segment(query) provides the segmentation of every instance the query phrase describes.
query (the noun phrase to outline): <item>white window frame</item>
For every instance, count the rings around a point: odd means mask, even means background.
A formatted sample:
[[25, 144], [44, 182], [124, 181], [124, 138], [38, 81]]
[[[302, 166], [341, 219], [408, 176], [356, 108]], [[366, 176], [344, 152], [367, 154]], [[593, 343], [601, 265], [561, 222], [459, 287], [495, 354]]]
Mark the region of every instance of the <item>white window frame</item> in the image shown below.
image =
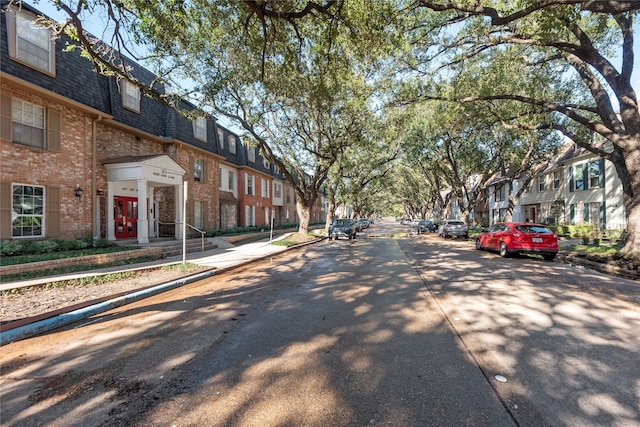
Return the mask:
[[254, 226], [255, 224], [255, 206], [246, 205], [245, 208], [245, 214], [246, 226]]
[[219, 148], [220, 152], [224, 151], [224, 132], [222, 129], [218, 128], [217, 132]]
[[261, 190], [261, 196], [264, 198], [268, 198], [269, 196], [269, 182], [267, 179], [263, 178], [261, 180], [262, 187]]
[[554, 171], [553, 174], [553, 189], [558, 189], [560, 188], [561, 178], [561, 172], [559, 171]]
[[[588, 170], [589, 180], [589, 188], [600, 188], [600, 176], [603, 172], [600, 168], [600, 160], [595, 160], [597, 161], [593, 161], [589, 162], [587, 170]], [[598, 175], [593, 176], [592, 173], [592, 169], [591, 169], [594, 164], [597, 166], [598, 170]]]
[[254, 178], [252, 175], [246, 174], [245, 177], [245, 194], [250, 195], [255, 195], [255, 188]]
[[236, 152], [236, 137], [233, 135], [229, 134], [228, 137], [228, 142], [229, 152], [233, 154], [237, 153]]
[[255, 163], [256, 159], [256, 148], [254, 147], [247, 146], [248, 161], [252, 163]]
[[[11, 189], [12, 193], [11, 209], [12, 219], [12, 238], [16, 239], [27, 238], [37, 238], [45, 236], [46, 191], [44, 186], [16, 183], [12, 183]], [[24, 231], [27, 227], [21, 226], [19, 229], [23, 231], [19, 234], [14, 234], [16, 227], [16, 222], [21, 218], [35, 218], [40, 220], [40, 234], [32, 234], [24, 235]], [[24, 189], [28, 187], [42, 190], [40, 195], [33, 194], [25, 196]], [[40, 213], [32, 212], [24, 213], [24, 206], [29, 206], [34, 211], [38, 210]], [[20, 200], [25, 203], [18, 206], [14, 205], [15, 200]], [[17, 187], [22, 187], [22, 193], [15, 194]]]
[[203, 142], [207, 142], [207, 122], [205, 117], [196, 117], [193, 121], [193, 130], [195, 139]]
[[194, 227], [201, 230], [204, 228], [203, 207], [203, 203], [200, 201], [195, 201], [194, 204]]
[[6, 21], [9, 52], [9, 57], [13, 60], [21, 63], [48, 75], [55, 76], [55, 40], [50, 30], [39, 26], [37, 23], [37, 17], [33, 14], [10, 7], [7, 11], [7, 17]]
[[193, 167], [194, 171], [194, 181], [197, 182], [204, 182], [204, 160], [200, 158], [195, 158], [194, 161]]
[[122, 80], [121, 84], [123, 108], [130, 110], [137, 113], [140, 113], [140, 89], [132, 83], [126, 80]]
[[38, 148], [46, 149], [47, 124], [45, 108], [25, 101], [13, 98], [11, 101], [12, 107], [12, 138], [13, 142]]
[[280, 183], [276, 182], [274, 184], [274, 197], [277, 198], [281, 198], [282, 196], [282, 186]]
[[542, 192], [546, 191], [546, 176], [544, 175], [539, 175], [538, 178], [538, 192]]
[[[586, 189], [586, 184], [588, 177], [585, 177], [585, 171], [583, 168], [583, 164], [579, 164], [574, 167], [574, 191], [581, 191]], [[587, 167], [586, 174], [588, 175], [589, 172]], [[579, 183], [580, 181], [580, 187]]]
[[228, 190], [233, 192], [234, 190], [235, 192], [235, 184], [234, 171], [226, 171], [228, 172], [227, 177], [228, 186], [229, 186]]

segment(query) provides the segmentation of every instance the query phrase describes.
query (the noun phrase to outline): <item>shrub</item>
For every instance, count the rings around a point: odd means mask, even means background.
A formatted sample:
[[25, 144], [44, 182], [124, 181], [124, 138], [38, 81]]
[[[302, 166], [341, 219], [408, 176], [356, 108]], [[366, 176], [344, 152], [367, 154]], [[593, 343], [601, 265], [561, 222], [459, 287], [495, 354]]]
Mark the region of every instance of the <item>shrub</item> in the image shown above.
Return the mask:
[[5, 256], [12, 256], [21, 254], [24, 248], [23, 245], [23, 241], [15, 240], [5, 240], [0, 243], [0, 255]]
[[588, 245], [590, 240], [589, 234], [582, 234], [581, 238], [582, 240], [582, 244], [584, 245]]
[[59, 247], [58, 243], [52, 240], [42, 240], [44, 241], [39, 241], [35, 243], [34, 244], [34, 249], [35, 253], [50, 253], [56, 251]]

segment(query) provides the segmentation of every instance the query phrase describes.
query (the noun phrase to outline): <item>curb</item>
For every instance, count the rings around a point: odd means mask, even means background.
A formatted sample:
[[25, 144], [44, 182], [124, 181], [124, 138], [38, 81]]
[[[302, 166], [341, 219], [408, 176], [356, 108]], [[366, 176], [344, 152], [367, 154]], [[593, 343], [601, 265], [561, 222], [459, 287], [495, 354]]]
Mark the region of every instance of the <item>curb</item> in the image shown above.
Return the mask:
[[577, 256], [558, 253], [556, 259], [557, 260], [575, 266], [580, 266], [599, 272], [624, 278], [637, 281], [640, 281], [640, 272], [637, 271], [619, 267], [605, 263], [600, 263], [588, 260]]
[[[118, 294], [114, 297], [107, 297], [97, 301], [88, 301], [87, 305], [77, 305], [52, 312], [53, 316], [43, 319], [38, 315], [30, 319], [40, 319], [5, 330], [9, 324], [2, 325], [3, 329], [0, 333], [0, 346], [1, 346], [67, 325], [97, 314], [153, 296], [205, 278], [237, 269], [252, 263], [276, 256], [289, 251], [317, 243], [325, 239], [321, 239], [288, 247], [282, 250], [253, 258], [225, 267], [213, 269], [140, 290], [130, 293]], [[72, 309], [79, 306], [80, 308]]]
[[197, 274], [139, 291], [138, 291], [72, 311], [67, 313], [63, 313], [56, 316], [0, 332], [0, 346], [66, 325], [91, 316], [158, 294], [213, 275], [215, 274], [215, 270]]

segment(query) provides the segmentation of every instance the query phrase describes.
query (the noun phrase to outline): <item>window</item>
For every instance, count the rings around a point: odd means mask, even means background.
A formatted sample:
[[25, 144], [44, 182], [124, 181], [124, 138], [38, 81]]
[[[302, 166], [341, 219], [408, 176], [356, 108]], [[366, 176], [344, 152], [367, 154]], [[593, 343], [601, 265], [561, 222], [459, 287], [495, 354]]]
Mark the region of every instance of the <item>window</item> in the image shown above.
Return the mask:
[[281, 174], [280, 168], [278, 166], [274, 165], [274, 174], [279, 175]]
[[600, 187], [601, 183], [601, 176], [602, 172], [601, 167], [602, 166], [601, 161], [597, 160], [599, 161], [594, 161], [589, 163], [589, 188], [597, 187], [595, 188]]
[[234, 154], [236, 153], [236, 139], [234, 135], [229, 135], [228, 141], [229, 151]]
[[282, 187], [280, 183], [274, 183], [274, 197], [277, 198], [281, 198], [282, 196]]
[[249, 205], [245, 206], [246, 222], [245, 226], [254, 226], [255, 224], [255, 206], [247, 206]]
[[194, 204], [194, 227], [201, 230], [204, 228], [203, 215], [203, 203], [200, 201], [195, 201]]
[[581, 165], [576, 167], [574, 171], [575, 175], [575, 189], [578, 190], [584, 190], [585, 188], [585, 183], [584, 170], [583, 165]]
[[222, 129], [218, 129], [217, 131], [218, 137], [218, 139], [219, 149], [221, 153], [224, 149], [224, 133]]
[[198, 140], [205, 142], [207, 141], [206, 126], [206, 118], [202, 117], [197, 117], [194, 121], [193, 123], [194, 127], [194, 137]]
[[44, 187], [16, 184], [12, 185], [12, 237], [44, 237]]
[[24, 12], [8, 9], [7, 14], [7, 27], [9, 54], [11, 58], [28, 65], [40, 71], [51, 75], [55, 75], [55, 42], [51, 34], [48, 30], [37, 25], [35, 16]]
[[249, 162], [255, 163], [256, 155], [256, 149], [253, 147], [251, 147], [247, 146], [247, 148], [248, 158]]
[[263, 164], [264, 168], [269, 169], [270, 167], [270, 162], [265, 158], [263, 158]]
[[235, 191], [236, 186], [235, 185], [234, 171], [229, 171], [228, 174], [228, 187], [229, 191]]
[[496, 202], [501, 201], [503, 201], [505, 196], [504, 195], [505, 186], [504, 185], [500, 185], [502, 186], [496, 188], [495, 195], [495, 200]]
[[32, 146], [40, 148], [45, 148], [45, 112], [44, 108], [20, 100], [12, 99], [12, 116], [13, 126], [12, 128], [13, 142]]
[[128, 81], [124, 80], [122, 83], [122, 93], [123, 107], [138, 113], [140, 112], [140, 92], [139, 88], [132, 83]]
[[219, 188], [222, 189], [223, 189], [223, 169], [221, 168], [219, 168]]
[[545, 190], [545, 175], [539, 175], [538, 178], [538, 191], [540, 192], [544, 192]]
[[249, 175], [246, 175], [246, 194], [249, 195], [254, 195], [254, 180], [253, 176]]
[[570, 204], [569, 209], [569, 220], [570, 224], [575, 224], [576, 222], [576, 217], [575, 219], [576, 213], [576, 205], [574, 204]]
[[561, 173], [560, 171], [557, 171], [553, 172], [553, 189], [557, 189], [560, 188], [561, 178]]
[[199, 182], [204, 182], [204, 161], [201, 159], [195, 159], [194, 162], [194, 181]]
[[261, 196], [264, 198], [268, 198], [269, 196], [269, 181], [263, 178], [261, 181], [262, 186], [261, 189]]

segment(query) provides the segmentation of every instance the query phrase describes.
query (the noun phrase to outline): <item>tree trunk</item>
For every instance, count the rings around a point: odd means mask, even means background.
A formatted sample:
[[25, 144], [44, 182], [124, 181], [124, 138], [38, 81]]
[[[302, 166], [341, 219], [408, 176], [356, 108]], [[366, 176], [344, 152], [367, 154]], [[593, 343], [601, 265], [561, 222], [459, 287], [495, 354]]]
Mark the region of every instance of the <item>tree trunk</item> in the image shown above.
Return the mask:
[[336, 206], [335, 198], [329, 198], [329, 203], [327, 215], [325, 225], [325, 229], [328, 231], [333, 221], [335, 212]]
[[625, 194], [625, 209], [627, 225], [626, 229], [627, 233], [627, 240], [625, 245], [622, 250], [623, 254], [640, 258], [640, 135], [637, 135], [625, 151], [625, 160], [631, 186], [632, 194]]
[[297, 199], [296, 207], [299, 219], [300, 220], [298, 232], [304, 235], [308, 234], [311, 215], [311, 206], [306, 206], [303, 199], [299, 198]]

